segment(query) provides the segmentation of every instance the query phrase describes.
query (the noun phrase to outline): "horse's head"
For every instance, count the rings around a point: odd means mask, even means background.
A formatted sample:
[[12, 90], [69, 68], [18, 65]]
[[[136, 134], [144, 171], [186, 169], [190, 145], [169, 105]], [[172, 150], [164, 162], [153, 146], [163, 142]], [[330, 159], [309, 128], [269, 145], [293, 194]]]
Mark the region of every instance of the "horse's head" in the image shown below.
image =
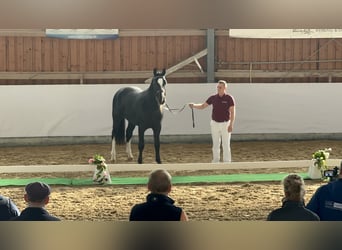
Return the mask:
[[166, 88], [167, 81], [165, 77], [166, 70], [164, 69], [161, 71], [157, 71], [157, 69], [154, 69], [153, 71], [154, 75], [151, 84], [151, 86], [154, 92], [156, 99], [159, 104], [164, 104], [166, 100]]

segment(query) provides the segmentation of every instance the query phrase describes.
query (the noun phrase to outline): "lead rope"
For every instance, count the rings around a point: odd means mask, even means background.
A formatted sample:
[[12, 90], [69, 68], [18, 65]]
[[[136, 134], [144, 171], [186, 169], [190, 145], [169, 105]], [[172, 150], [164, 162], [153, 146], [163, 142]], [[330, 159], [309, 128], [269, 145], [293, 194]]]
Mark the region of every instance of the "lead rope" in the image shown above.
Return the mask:
[[[170, 108], [166, 102], [165, 105], [165, 109], [169, 111], [170, 112], [175, 115], [176, 114], [182, 112], [188, 104], [184, 104], [182, 108], [178, 109], [173, 108], [173, 109]], [[195, 127], [194, 112], [193, 108], [191, 108], [192, 114], [192, 123], [194, 129]], [[176, 111], [178, 112], [173, 112]]]
[[192, 118], [193, 128], [195, 128], [195, 124], [194, 115], [194, 110], [195, 109], [191, 108], [192, 112]]

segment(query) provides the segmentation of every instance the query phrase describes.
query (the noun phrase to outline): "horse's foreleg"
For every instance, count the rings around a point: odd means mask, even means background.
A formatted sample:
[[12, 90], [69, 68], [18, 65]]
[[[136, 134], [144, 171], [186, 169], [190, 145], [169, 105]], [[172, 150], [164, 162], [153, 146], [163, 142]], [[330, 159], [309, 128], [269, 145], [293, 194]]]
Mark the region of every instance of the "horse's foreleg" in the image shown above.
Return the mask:
[[142, 162], [142, 155], [144, 148], [144, 134], [145, 130], [141, 129], [140, 128], [139, 126], [139, 140], [138, 147], [139, 151], [138, 162], [140, 165]]
[[160, 130], [162, 130], [158, 128], [153, 130], [154, 140], [155, 156], [156, 161], [159, 165], [160, 164], [162, 163], [160, 157]]
[[116, 147], [115, 137], [112, 138], [112, 142], [111, 157], [111, 161], [115, 162], [116, 160], [116, 152], [115, 145]]

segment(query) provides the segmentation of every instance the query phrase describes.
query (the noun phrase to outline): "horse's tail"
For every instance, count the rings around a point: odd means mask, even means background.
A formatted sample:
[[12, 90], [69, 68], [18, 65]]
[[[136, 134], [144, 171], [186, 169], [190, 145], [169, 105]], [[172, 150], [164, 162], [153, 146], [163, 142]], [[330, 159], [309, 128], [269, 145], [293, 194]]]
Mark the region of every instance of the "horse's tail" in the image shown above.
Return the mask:
[[114, 122], [113, 126], [112, 135], [112, 139], [115, 138], [116, 145], [117, 144], [124, 144], [125, 142], [125, 119], [122, 119], [116, 122], [118, 123], [116, 125]]

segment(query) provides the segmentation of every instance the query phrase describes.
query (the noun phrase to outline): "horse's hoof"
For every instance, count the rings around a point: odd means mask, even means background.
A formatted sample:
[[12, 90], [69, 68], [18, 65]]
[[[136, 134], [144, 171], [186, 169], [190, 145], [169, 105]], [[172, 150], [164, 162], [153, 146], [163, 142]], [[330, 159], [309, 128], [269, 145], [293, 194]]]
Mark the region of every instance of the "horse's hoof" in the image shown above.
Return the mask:
[[138, 164], [142, 164], [142, 160], [138, 159]]
[[127, 161], [131, 161], [135, 158], [131, 157], [126, 158], [129, 160]]

